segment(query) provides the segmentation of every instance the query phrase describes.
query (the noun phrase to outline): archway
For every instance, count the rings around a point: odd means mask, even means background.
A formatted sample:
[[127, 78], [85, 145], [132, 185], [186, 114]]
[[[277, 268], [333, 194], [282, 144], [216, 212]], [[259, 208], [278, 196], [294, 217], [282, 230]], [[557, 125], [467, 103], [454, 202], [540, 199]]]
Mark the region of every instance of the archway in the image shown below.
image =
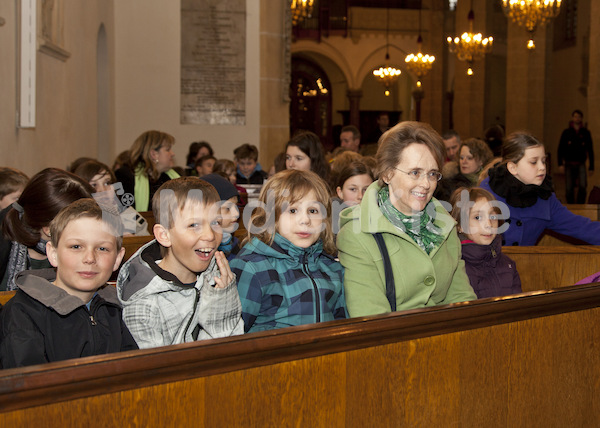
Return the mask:
[[290, 88], [290, 134], [292, 135], [299, 130], [309, 130], [318, 135], [326, 151], [333, 148], [331, 125], [331, 86], [328, 76], [319, 65], [305, 58], [292, 57], [292, 78]]

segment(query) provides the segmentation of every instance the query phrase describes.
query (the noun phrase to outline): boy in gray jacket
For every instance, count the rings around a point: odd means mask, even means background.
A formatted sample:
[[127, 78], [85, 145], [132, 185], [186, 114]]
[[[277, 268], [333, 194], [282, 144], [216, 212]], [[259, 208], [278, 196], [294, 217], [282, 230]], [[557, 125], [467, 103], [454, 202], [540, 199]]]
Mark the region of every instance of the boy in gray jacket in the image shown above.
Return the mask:
[[222, 236], [218, 194], [212, 185], [195, 177], [182, 177], [163, 184], [153, 197], [152, 206], [154, 216], [157, 222], [153, 230], [155, 239], [138, 250], [121, 268], [117, 281], [117, 293], [123, 308], [123, 319], [141, 349], [240, 334], [244, 332], [240, 303], [235, 278], [223, 253], [217, 250]]

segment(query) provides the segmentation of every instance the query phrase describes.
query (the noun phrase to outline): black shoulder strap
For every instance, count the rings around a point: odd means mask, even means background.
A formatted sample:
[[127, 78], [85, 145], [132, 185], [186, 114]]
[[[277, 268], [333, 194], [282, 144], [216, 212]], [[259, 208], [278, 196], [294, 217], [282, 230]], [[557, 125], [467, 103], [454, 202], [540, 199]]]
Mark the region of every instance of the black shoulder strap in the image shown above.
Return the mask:
[[381, 233], [374, 233], [373, 235], [376, 242], [378, 246], [383, 259], [385, 276], [386, 286], [386, 296], [390, 304], [391, 310], [392, 312], [396, 311], [396, 302], [395, 283], [391, 263], [385, 242]]

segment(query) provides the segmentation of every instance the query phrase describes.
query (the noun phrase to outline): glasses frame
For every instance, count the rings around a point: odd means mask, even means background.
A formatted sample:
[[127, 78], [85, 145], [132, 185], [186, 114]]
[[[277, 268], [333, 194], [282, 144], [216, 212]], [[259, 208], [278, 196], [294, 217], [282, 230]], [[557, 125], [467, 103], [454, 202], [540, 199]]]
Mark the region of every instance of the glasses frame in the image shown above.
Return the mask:
[[[404, 171], [396, 167], [392, 167], [398, 171], [406, 174], [415, 182], [420, 180], [425, 176], [429, 182], [436, 183], [440, 181], [443, 177], [442, 173], [438, 171], [419, 172], [418, 176], [411, 174], [413, 171], [417, 171], [417, 169], [414, 169], [410, 171]], [[435, 177], [433, 176], [428, 175], [433, 173], [435, 173]]]

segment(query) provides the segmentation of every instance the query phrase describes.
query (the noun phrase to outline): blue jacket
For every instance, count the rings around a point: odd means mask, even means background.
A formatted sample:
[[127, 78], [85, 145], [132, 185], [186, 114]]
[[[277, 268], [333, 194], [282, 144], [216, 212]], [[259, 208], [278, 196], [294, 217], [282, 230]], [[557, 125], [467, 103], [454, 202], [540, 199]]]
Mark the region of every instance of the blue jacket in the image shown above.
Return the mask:
[[230, 262], [231, 269], [238, 278], [238, 289], [242, 306], [242, 314], [246, 332], [251, 332], [347, 318], [347, 313], [343, 285], [343, 267], [329, 255], [323, 253], [323, 246], [321, 240], [306, 249], [296, 246], [277, 233], [271, 246], [264, 243], [255, 237], [241, 249], [237, 257]]
[[[550, 198], [546, 200], [539, 198], [535, 204], [529, 207], [523, 208], [508, 206], [510, 210], [510, 221], [508, 229], [504, 233], [504, 241], [507, 246], [515, 245], [526, 246], [535, 245], [546, 228], [562, 234], [579, 239], [594, 245], [600, 245], [600, 222], [591, 220], [585, 217], [573, 214], [557, 199], [553, 192]], [[489, 185], [489, 176], [481, 183], [481, 187], [491, 192], [497, 200], [506, 204], [506, 200], [494, 192]]]

